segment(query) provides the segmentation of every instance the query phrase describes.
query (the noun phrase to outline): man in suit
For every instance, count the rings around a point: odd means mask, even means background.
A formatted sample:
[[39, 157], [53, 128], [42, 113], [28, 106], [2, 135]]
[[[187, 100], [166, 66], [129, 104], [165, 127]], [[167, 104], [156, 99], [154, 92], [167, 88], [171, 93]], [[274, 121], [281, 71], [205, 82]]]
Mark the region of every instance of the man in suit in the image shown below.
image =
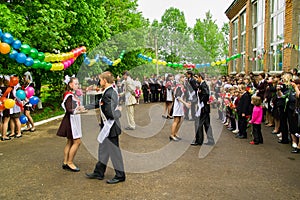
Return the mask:
[[136, 125], [135, 123], [134, 116], [134, 107], [137, 102], [135, 96], [135, 84], [128, 71], [126, 71], [123, 73], [123, 77], [125, 81], [124, 84], [124, 92], [119, 95], [121, 96], [125, 95], [125, 103], [127, 114], [128, 126], [124, 129], [129, 130], [134, 130]]
[[[189, 120], [193, 121], [195, 120], [195, 116], [197, 101], [197, 94], [198, 86], [197, 81], [194, 77], [194, 73], [190, 70], [189, 69], [186, 73], [187, 79], [187, 84], [186, 84], [188, 96], [187, 94], [187, 101], [190, 102], [191, 102], [191, 109], [190, 107], [191, 113], [191, 119]], [[189, 110], [190, 109], [186, 108], [185, 118], [188, 119], [189, 119]]]
[[199, 74], [194, 77], [196, 77], [199, 84], [198, 91], [198, 109], [196, 114], [195, 125], [195, 140], [190, 144], [194, 146], [203, 144], [204, 137], [203, 128], [204, 127], [207, 136], [208, 142], [204, 144], [209, 145], [214, 145], [215, 143], [212, 132], [212, 129], [210, 123], [210, 104], [208, 104], [209, 98], [209, 94], [210, 94], [208, 86], [204, 80], [205, 78], [205, 74], [203, 73], [199, 73]]
[[240, 89], [242, 93], [242, 94], [237, 106], [238, 122], [239, 135], [238, 133], [236, 136], [236, 137], [242, 139], [246, 139], [247, 137], [247, 131], [246, 133], [247, 125], [247, 117], [249, 117], [250, 113], [251, 97], [249, 93], [249, 92], [246, 91], [246, 86], [241, 84]]
[[101, 115], [101, 121], [100, 125], [101, 127], [101, 131], [98, 137], [98, 141], [100, 142], [98, 152], [98, 161], [96, 165], [93, 173], [86, 173], [86, 177], [92, 179], [97, 179], [101, 180], [104, 179], [104, 175], [106, 170], [108, 159], [111, 158], [112, 163], [116, 173], [114, 178], [106, 181], [109, 184], [113, 184], [125, 181], [125, 175], [123, 161], [121, 152], [119, 148], [119, 139], [118, 137], [121, 133], [120, 123], [119, 119], [121, 116], [121, 107], [118, 106], [118, 95], [112, 86], [112, 84], [114, 81], [113, 75], [108, 71], [100, 74], [100, 82], [101, 86], [104, 90], [102, 97], [100, 101]]

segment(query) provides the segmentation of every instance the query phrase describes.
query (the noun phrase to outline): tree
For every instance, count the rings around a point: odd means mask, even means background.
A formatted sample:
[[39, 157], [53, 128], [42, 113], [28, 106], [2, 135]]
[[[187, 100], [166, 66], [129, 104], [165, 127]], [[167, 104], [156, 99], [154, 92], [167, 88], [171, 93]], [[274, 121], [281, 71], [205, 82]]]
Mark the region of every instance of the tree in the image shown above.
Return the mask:
[[212, 18], [210, 11], [206, 13], [206, 18], [202, 20], [198, 19], [197, 18], [196, 23], [193, 29], [193, 36], [194, 40], [198, 43], [205, 49], [209, 56], [211, 60], [215, 60], [219, 58], [224, 57], [221, 44], [224, 42], [224, 37], [222, 33], [215, 22]]

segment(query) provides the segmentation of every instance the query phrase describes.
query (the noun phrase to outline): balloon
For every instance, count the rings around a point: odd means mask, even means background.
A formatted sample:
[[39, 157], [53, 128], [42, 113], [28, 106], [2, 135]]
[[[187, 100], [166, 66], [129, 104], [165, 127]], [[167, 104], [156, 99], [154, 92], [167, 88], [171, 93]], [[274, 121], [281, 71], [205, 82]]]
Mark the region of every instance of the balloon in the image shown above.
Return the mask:
[[157, 63], [157, 59], [152, 59], [152, 61], [155, 65]]
[[34, 95], [34, 91], [35, 92], [33, 87], [30, 86], [25, 89], [26, 97], [29, 98], [33, 96]]
[[220, 62], [223, 64], [226, 64], [226, 59], [224, 59]]
[[29, 54], [29, 56], [33, 58], [34, 59], [36, 59], [38, 56], [38, 50], [34, 48], [31, 48]]
[[27, 57], [24, 64], [29, 67], [33, 65], [34, 64], [34, 60], [30, 57]]
[[152, 62], [152, 58], [150, 56], [148, 59], [149, 62]]
[[10, 109], [14, 107], [15, 103], [16, 102], [12, 99], [6, 99], [4, 102], [4, 106], [6, 109]]
[[45, 66], [45, 70], [50, 70], [52, 68], [52, 64], [51, 63], [47, 63], [46, 68]]
[[181, 62], [179, 65], [180, 69], [181, 68], [184, 66]]
[[0, 40], [3, 34], [2, 30], [0, 28]]
[[216, 64], [216, 65], [220, 65], [221, 63], [221, 61], [217, 61]]
[[196, 68], [200, 68], [202, 66], [200, 64], [196, 64]]
[[169, 62], [168, 61], [167, 66], [171, 67], [173, 65], [171, 64], [173, 63]]
[[21, 46], [22, 45], [20, 40], [14, 40], [12, 44], [12, 47], [15, 49], [19, 49]]
[[22, 53], [27, 54], [30, 52], [31, 48], [28, 44], [22, 44], [20, 50]]
[[10, 85], [11, 87], [16, 86], [19, 82], [19, 78], [15, 76], [14, 76], [10, 77], [9, 87]]
[[17, 98], [21, 100], [25, 100], [26, 98], [26, 94], [24, 90], [17, 90], [16, 95]]
[[22, 124], [26, 124], [28, 122], [28, 118], [23, 114], [19, 117], [19, 119], [21, 123]]
[[81, 47], [83, 52], [86, 52], [86, 48], [87, 47], [83, 46]]
[[30, 102], [33, 106], [34, 105], [38, 104], [39, 100], [39, 98], [35, 96], [32, 96], [29, 100], [29, 104]]
[[212, 66], [214, 67], [216, 64], [215, 62], [212, 62], [211, 65]]
[[18, 53], [16, 57], [16, 61], [19, 63], [25, 63], [27, 56], [23, 53]]
[[10, 52], [10, 48], [11, 49], [9, 44], [5, 43], [0, 43], [0, 53], [4, 54], [8, 54]]
[[13, 36], [9, 33], [4, 33], [1, 38], [3, 42], [8, 44], [12, 44], [13, 40], [14, 42]]
[[36, 59], [34, 59], [34, 61], [32, 62], [34, 62], [32, 66], [33, 67], [31, 68], [38, 69], [40, 65], [40, 60]]
[[12, 50], [10, 54], [9, 55], [10, 58], [12, 59], [16, 59], [18, 52], [16, 50]]
[[45, 57], [45, 56], [43, 52], [38, 52], [38, 60], [43, 61], [44, 61]]

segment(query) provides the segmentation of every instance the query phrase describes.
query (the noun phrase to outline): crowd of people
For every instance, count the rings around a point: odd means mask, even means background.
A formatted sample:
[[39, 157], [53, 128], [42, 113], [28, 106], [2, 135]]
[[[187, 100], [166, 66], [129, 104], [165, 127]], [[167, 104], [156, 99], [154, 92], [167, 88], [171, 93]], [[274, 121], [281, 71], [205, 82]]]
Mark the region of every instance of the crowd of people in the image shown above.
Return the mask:
[[249, 75], [239, 74], [232, 76], [223, 76], [218, 80], [210, 85], [213, 88], [214, 102], [218, 108], [219, 118], [226, 127], [236, 135], [236, 138], [244, 139], [248, 137], [247, 128], [249, 128], [254, 139], [249, 143], [254, 145], [263, 144], [263, 134], [269, 134], [267, 133], [262, 133], [261, 126], [264, 122], [265, 126], [274, 128], [270, 134], [276, 134], [278, 138], [278, 143], [285, 144], [292, 144], [292, 153], [300, 153], [299, 130], [300, 123], [299, 106], [300, 101], [299, 96], [300, 80], [298, 74], [297, 69], [294, 69], [290, 72], [286, 72], [279, 74], [271, 75], [267, 73], [261, 73], [257, 75], [250, 73]]
[[[31, 104], [28, 98], [22, 100], [17, 97], [17, 91], [21, 89], [24, 91], [29, 87], [35, 87], [30, 72], [26, 72], [20, 80], [17, 76], [13, 75], [9, 76], [10, 75], [0, 75], [0, 95], [1, 101], [0, 120], [1, 140], [4, 141], [10, 140], [13, 138], [21, 138], [24, 131], [28, 131], [33, 132], [36, 130], [33, 120], [30, 114], [30, 112], [34, 110], [34, 105]], [[13, 107], [9, 109], [5, 109], [4, 102], [6, 99], [10, 99], [16, 102]], [[26, 117], [26, 127], [22, 132], [22, 125], [20, 119], [22, 112]]]

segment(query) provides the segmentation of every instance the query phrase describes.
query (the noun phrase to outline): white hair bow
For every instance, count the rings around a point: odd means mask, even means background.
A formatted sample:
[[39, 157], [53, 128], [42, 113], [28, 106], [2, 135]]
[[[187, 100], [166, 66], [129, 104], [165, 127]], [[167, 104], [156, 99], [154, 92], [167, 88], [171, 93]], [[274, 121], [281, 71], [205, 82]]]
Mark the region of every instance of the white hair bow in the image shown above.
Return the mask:
[[8, 81], [10, 80], [10, 76], [8, 75], [4, 75], [5, 80], [9, 80]]
[[[67, 84], [70, 82], [71, 77], [68, 75], [66, 75], [65, 78], [64, 82]], [[73, 78], [75, 78], [75, 75], [72, 75]]]
[[31, 73], [28, 71], [24, 73], [24, 75], [26, 79], [26, 80], [30, 80], [31, 83], [33, 81]]

